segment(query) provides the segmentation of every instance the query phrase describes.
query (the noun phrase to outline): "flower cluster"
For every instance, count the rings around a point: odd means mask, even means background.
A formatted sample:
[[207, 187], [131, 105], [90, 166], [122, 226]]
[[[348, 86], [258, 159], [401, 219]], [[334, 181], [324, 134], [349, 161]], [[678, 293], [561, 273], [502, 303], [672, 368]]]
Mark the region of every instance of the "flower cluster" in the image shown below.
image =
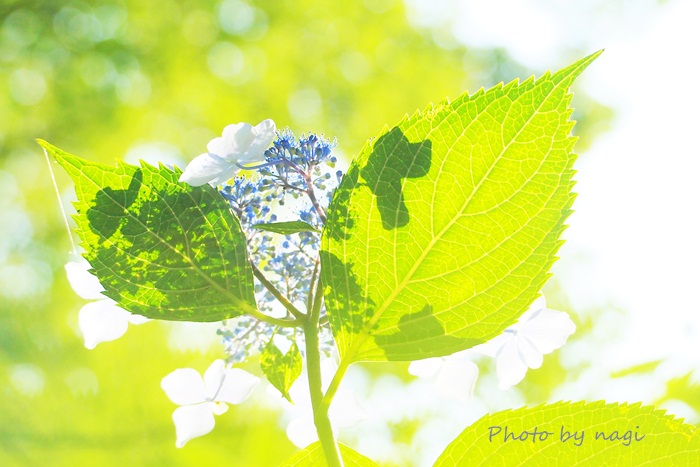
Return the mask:
[[[258, 172], [256, 177], [239, 177], [220, 187], [221, 194], [229, 203], [240, 221], [247, 238], [251, 261], [283, 295], [300, 310], [309, 307], [313, 276], [319, 265], [320, 231], [325, 221], [325, 211], [342, 174], [339, 170], [332, 174], [336, 161], [332, 151], [336, 144], [312, 134], [296, 139], [290, 130], [283, 130], [264, 154], [264, 163], [257, 167], [250, 167]], [[239, 362], [261, 349], [274, 333], [295, 340], [303, 353], [303, 334], [291, 329], [278, 328], [244, 315], [226, 323], [219, 333], [223, 338], [230, 361]], [[271, 316], [283, 317], [288, 313], [261, 282], [256, 281], [255, 291], [258, 308]], [[257, 224], [265, 224], [299, 219], [309, 225], [312, 230], [286, 235], [275, 234], [255, 228]], [[334, 344], [330, 330], [326, 323], [320, 333], [321, 350], [328, 355]], [[321, 309], [321, 316], [325, 316], [325, 309]]]

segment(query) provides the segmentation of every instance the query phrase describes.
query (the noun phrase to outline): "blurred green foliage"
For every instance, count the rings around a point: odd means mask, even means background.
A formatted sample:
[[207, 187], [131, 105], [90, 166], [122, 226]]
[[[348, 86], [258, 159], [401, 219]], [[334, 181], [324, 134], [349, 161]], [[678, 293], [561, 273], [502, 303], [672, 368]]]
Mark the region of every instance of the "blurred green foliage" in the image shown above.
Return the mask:
[[[176, 451], [170, 404], [159, 386], [162, 377], [177, 367], [192, 367], [202, 371], [223, 352], [216, 344], [204, 352], [177, 350], [168, 340], [173, 328], [155, 322], [131, 329], [125, 337], [87, 352], [77, 329], [77, 313], [82, 303], [69, 288], [63, 269], [70, 247], [45, 161], [33, 139], [41, 137], [76, 155], [110, 163], [117, 158], [177, 161], [181, 166], [205, 149], [206, 143], [228, 124], [270, 118], [298, 133], [311, 130], [338, 137], [340, 153], [350, 158], [368, 136], [428, 102], [524, 75], [503, 52], [473, 51], [441, 38], [445, 33], [411, 27], [400, 0], [366, 0], [354, 2], [324, 2], [308, 0], [264, 2], [184, 0], [137, 1], [8, 1], [0, 3], [0, 206], [0, 465], [215, 465], [276, 465], [295, 450], [284, 434], [275, 410], [251, 403], [234, 407], [218, 420], [214, 432]], [[606, 116], [604, 108], [590, 102], [578, 110], [579, 119], [586, 123], [587, 108]], [[68, 177], [56, 171], [64, 199], [72, 198]]]

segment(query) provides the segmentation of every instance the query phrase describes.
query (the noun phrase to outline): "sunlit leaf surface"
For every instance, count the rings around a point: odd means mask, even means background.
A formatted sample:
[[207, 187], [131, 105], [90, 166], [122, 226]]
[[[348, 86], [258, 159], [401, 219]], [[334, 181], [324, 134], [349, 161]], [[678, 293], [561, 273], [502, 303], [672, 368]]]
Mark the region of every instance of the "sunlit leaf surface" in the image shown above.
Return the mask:
[[104, 295], [114, 299], [123, 309], [152, 318], [191, 321], [216, 321], [239, 315], [254, 306], [252, 271], [248, 265], [245, 238], [237, 220], [222, 197], [212, 187], [194, 187], [176, 182], [180, 174], [165, 167], [156, 168], [144, 163], [139, 167], [120, 162], [114, 167], [87, 161], [68, 154], [46, 143], [42, 143], [74, 180], [78, 198], [76, 219], [85, 254], [105, 289]]
[[573, 144], [569, 88], [575, 78], [598, 56], [598, 52], [554, 74], [498, 86], [431, 107], [402, 120], [366, 144], [352, 164], [335, 195], [323, 237], [322, 270], [331, 325], [342, 355], [349, 360], [408, 360], [445, 355], [480, 344], [503, 331], [532, 303], [548, 277], [573, 200]]
[[700, 435], [696, 428], [651, 407], [643, 407], [639, 405], [594, 403], [576, 403], [562, 402], [539, 407], [505, 411], [483, 417], [459, 435], [446, 449], [433, 466], [438, 467], [452, 467], [458, 465], [481, 466], [544, 465], [660, 465], [696, 465], [700, 454]]
[[293, 403], [289, 395], [289, 390], [301, 373], [302, 367], [302, 356], [296, 343], [294, 341], [285, 355], [271, 341], [263, 350], [260, 357], [260, 365], [263, 372], [271, 384], [281, 392], [283, 397]]

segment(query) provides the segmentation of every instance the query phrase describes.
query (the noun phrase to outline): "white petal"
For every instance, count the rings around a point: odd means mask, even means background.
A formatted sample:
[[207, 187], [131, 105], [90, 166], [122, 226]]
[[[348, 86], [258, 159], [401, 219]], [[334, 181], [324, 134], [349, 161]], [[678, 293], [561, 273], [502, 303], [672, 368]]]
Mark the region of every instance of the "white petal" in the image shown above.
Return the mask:
[[106, 298], [101, 293], [104, 289], [95, 275], [91, 274], [89, 271], [91, 267], [87, 261], [81, 258], [80, 260], [68, 262], [64, 267], [67, 275], [68, 280], [72, 288], [81, 298], [94, 300]]
[[217, 359], [212, 362], [205, 372], [203, 377], [205, 388], [206, 396], [208, 400], [213, 401], [225, 379], [226, 373], [225, 362], [221, 359]]
[[151, 320], [150, 319], [145, 317], [145, 316], [130, 313], [128, 319], [128, 320], [130, 324], [139, 325], [147, 322]]
[[497, 358], [497, 374], [499, 381], [499, 387], [502, 389], [507, 389], [519, 383], [524, 377], [527, 371], [528, 367], [522, 360], [518, 349], [517, 342], [513, 340], [502, 348]]
[[214, 402], [211, 406], [213, 414], [216, 415], [221, 415], [227, 412], [229, 408], [227, 404], [223, 402]]
[[176, 445], [179, 448], [183, 447], [189, 440], [207, 434], [213, 430], [215, 423], [211, 402], [201, 404], [186, 406], [177, 408], [173, 413], [172, 418], [175, 425], [177, 438]]
[[294, 419], [288, 424], [286, 431], [289, 440], [299, 448], [302, 449], [319, 439], [318, 438], [312, 415], [308, 414]]
[[228, 167], [220, 172], [218, 177], [210, 181], [209, 184], [215, 188], [219, 185], [223, 184], [232, 178], [233, 178], [236, 173], [240, 170], [239, 167], [232, 163]]
[[338, 391], [332, 402], [329, 412], [329, 417], [333, 425], [342, 428], [351, 427], [368, 418], [368, 414], [360, 404], [355, 392], [351, 390]]
[[95, 302], [89, 303], [82, 307], [78, 315], [79, 326], [83, 334], [85, 346], [89, 349], [93, 349], [98, 343], [114, 340], [122, 336], [127, 331], [129, 313], [115, 305], [115, 302], [109, 299], [103, 299]]
[[422, 379], [430, 378], [438, 373], [442, 367], [444, 362], [443, 358], [428, 358], [423, 360], [413, 361], [409, 364], [408, 371], [410, 374]]
[[254, 128], [255, 138], [248, 148], [238, 159], [239, 163], [261, 162], [265, 160], [264, 153], [270, 146], [276, 135], [276, 127], [274, 121], [268, 119], [261, 122]]
[[520, 329], [521, 325], [536, 317], [542, 310], [546, 309], [546, 304], [544, 296], [541, 294], [519, 318], [517, 323], [509, 327], [509, 329]]
[[252, 390], [258, 383], [259, 379], [246, 371], [237, 368], [233, 369], [226, 369], [224, 360], [217, 359], [209, 366], [204, 375], [204, 382], [208, 399], [236, 404], [243, 402], [250, 394]]
[[260, 379], [242, 369], [234, 368], [227, 371], [224, 381], [217, 395], [215, 400], [222, 401], [233, 404], [240, 404], [248, 398], [255, 386], [259, 383]]
[[223, 158], [223, 157], [227, 152], [224, 141], [222, 137], [217, 137], [209, 141], [207, 145], [207, 149], [208, 153], [216, 155]]
[[204, 383], [200, 374], [193, 369], [189, 368], [175, 370], [163, 378], [161, 382], [161, 387], [171, 401], [179, 405], [185, 405], [198, 404], [206, 401], [206, 393]]
[[472, 399], [473, 392], [478, 374], [478, 369], [477, 365], [470, 361], [458, 359], [447, 358], [439, 373], [435, 383], [438, 394], [459, 400], [468, 401]]
[[517, 345], [520, 358], [529, 368], [534, 369], [540, 368], [543, 362], [543, 355], [527, 337], [521, 334], [519, 334], [516, 338]]
[[225, 176], [225, 181], [231, 178], [238, 169], [231, 161], [224, 159], [214, 154], [205, 153], [198, 156], [190, 162], [181, 176], [178, 181], [187, 183], [193, 186], [200, 186], [212, 181], [219, 180]]
[[539, 313], [537, 317], [523, 324], [518, 333], [527, 337], [538, 350], [541, 354], [547, 354], [563, 346], [569, 336], [574, 333], [576, 326], [570, 318], [567, 313], [548, 309], [544, 309]]
[[247, 151], [255, 139], [255, 134], [254, 127], [247, 123], [239, 123], [226, 126], [224, 129], [221, 137], [211, 141], [207, 147], [208, 151], [212, 152], [222, 157], [232, 161], [236, 160], [240, 155]]
[[502, 348], [510, 342], [514, 338], [514, 334], [510, 332], [505, 332], [484, 343], [476, 346], [471, 349], [480, 354], [491, 357], [497, 357]]
[[540, 295], [539, 297], [534, 300], [529, 309], [535, 311], [541, 309], [546, 309], [546, 301], [544, 295]]

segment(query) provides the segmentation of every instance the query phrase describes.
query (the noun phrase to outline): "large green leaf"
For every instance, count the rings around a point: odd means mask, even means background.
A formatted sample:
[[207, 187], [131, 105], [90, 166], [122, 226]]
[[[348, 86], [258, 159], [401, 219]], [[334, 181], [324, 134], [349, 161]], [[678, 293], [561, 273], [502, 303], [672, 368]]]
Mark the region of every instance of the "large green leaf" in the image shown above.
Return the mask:
[[76, 221], [85, 256], [105, 289], [104, 293], [128, 311], [156, 319], [195, 321], [216, 321], [239, 315], [255, 306], [253, 291], [253, 275], [247, 259], [246, 241], [239, 224], [225, 200], [211, 186], [195, 187], [178, 183], [179, 173], [164, 167], [156, 168], [144, 163], [139, 167], [120, 162], [114, 167], [88, 161], [71, 155], [41, 140], [41, 144], [73, 178], [78, 199]]
[[[325, 459], [322, 447], [320, 442], [315, 442], [304, 449], [295, 453], [284, 462], [280, 467], [325, 467], [328, 465]], [[341, 444], [339, 444], [340, 451], [345, 467], [378, 467], [378, 464], [348, 447]]]
[[365, 145], [351, 165], [332, 201], [322, 240], [322, 272], [330, 322], [341, 353], [346, 360], [409, 360], [445, 355], [474, 346], [499, 334], [530, 306], [547, 279], [573, 200], [573, 144], [569, 88], [575, 78], [598, 56], [597, 52], [554, 74], [499, 86], [435, 106], [406, 118]]
[[[511, 466], [516, 465], [569, 466], [575, 465], [598, 466], [606, 465], [625, 466], [653, 465], [664, 466], [684, 466], [697, 465], [700, 458], [700, 435], [696, 428], [651, 407], [644, 407], [640, 405], [593, 403], [574, 403], [563, 402], [539, 407], [505, 411], [484, 417], [461, 433], [446, 449], [436, 462], [434, 467], [450, 467], [461, 465]], [[540, 435], [532, 433], [536, 429]]]

